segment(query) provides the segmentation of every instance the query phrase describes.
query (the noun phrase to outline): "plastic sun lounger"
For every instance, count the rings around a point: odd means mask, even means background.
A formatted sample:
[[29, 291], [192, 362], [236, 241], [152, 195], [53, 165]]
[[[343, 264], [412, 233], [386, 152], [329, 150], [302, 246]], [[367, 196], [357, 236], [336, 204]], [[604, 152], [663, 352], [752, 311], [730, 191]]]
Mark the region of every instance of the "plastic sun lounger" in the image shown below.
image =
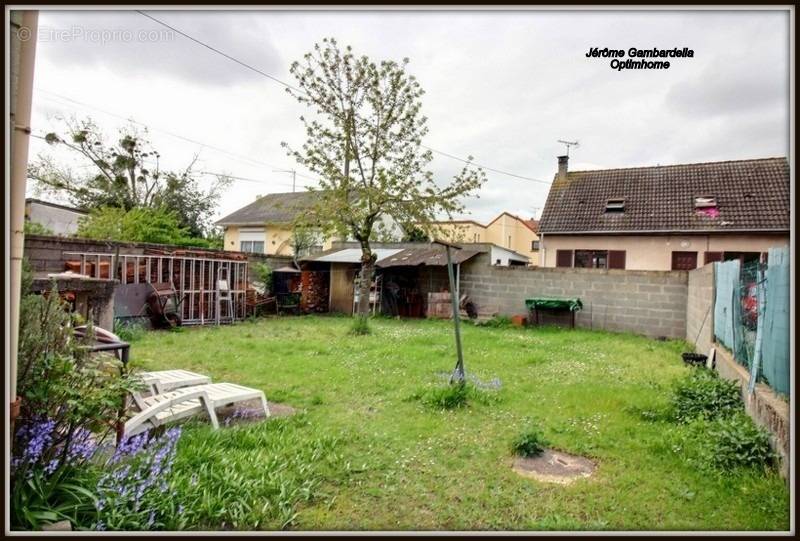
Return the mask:
[[166, 370], [164, 371], [142, 372], [137, 374], [151, 389], [152, 394], [159, 394], [167, 392], [183, 387], [211, 384], [211, 377], [185, 370]]
[[140, 406], [141, 410], [125, 423], [123, 431], [123, 437], [129, 437], [166, 423], [192, 416], [205, 411], [208, 415], [214, 428], [219, 428], [215, 409], [235, 403], [256, 399], [260, 399], [266, 416], [270, 416], [267, 401], [262, 391], [229, 383], [219, 383], [186, 387], [168, 392], [140, 399]]

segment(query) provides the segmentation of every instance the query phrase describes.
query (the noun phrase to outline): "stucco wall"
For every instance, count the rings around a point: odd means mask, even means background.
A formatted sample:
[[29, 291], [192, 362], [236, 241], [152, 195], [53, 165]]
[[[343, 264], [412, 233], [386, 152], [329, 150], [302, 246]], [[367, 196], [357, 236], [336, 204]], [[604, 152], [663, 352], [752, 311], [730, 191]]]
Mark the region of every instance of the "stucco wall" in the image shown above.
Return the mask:
[[696, 344], [695, 348], [706, 355], [713, 344], [714, 338], [713, 334], [714, 324], [713, 304], [714, 298], [714, 264], [709, 264], [688, 272], [688, 286], [686, 328], [686, 340], [692, 344]]
[[532, 230], [515, 218], [506, 214], [503, 214], [487, 226], [486, 231], [486, 242], [491, 242], [503, 247], [508, 248], [529, 257], [531, 265], [539, 266], [539, 252], [531, 250], [532, 242], [540, 239]]
[[38, 223], [49, 229], [56, 235], [70, 235], [77, 232], [79, 219], [85, 217], [86, 213], [68, 209], [42, 204], [35, 201], [26, 202], [26, 219], [31, 222]]
[[[290, 242], [292, 234], [292, 230], [289, 226], [264, 225], [264, 232], [265, 254], [270, 255], [289, 256], [293, 255], [293, 250]], [[226, 250], [232, 250], [239, 251], [241, 247], [240, 243], [239, 226], [226, 226], [224, 233], [224, 245]], [[328, 250], [331, 247], [332, 239], [323, 239], [322, 248]], [[253, 229], [258, 226], [248, 226], [244, 229]]]
[[585, 307], [577, 313], [576, 324], [581, 327], [617, 331], [627, 331], [654, 337], [686, 338], [686, 311], [688, 288], [688, 273], [683, 271], [646, 271], [512, 267], [496, 267], [489, 265], [487, 254], [482, 254], [461, 266], [461, 291], [469, 295], [479, 306], [497, 306], [501, 315], [525, 314], [524, 299], [538, 296], [579, 297]]
[[778, 235], [632, 235], [605, 235], [565, 236], [544, 234], [543, 243], [545, 259], [543, 266], [556, 267], [556, 250], [594, 249], [601, 250], [626, 250], [626, 269], [637, 270], [671, 270], [671, 255], [673, 251], [698, 251], [698, 266], [703, 266], [704, 251], [740, 251], [765, 252], [771, 247], [788, 245], [788, 234]]

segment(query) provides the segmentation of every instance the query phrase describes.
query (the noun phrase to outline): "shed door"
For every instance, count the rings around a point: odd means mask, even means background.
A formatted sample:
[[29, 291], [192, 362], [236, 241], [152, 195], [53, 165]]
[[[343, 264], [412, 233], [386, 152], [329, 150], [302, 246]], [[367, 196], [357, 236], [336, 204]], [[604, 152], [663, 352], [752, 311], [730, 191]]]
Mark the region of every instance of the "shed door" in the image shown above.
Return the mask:
[[672, 270], [692, 270], [697, 268], [697, 252], [673, 251], [672, 254]]

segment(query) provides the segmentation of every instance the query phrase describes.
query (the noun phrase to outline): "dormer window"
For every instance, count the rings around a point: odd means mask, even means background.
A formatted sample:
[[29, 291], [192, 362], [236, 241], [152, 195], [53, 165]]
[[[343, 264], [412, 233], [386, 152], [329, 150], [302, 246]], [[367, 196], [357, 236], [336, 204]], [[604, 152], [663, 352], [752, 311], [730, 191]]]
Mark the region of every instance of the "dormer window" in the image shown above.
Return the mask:
[[694, 198], [694, 203], [695, 209], [699, 209], [716, 208], [717, 204], [716, 198], [711, 196], [698, 196]]
[[605, 211], [607, 213], [623, 213], [625, 210], [625, 200], [621, 198], [614, 198], [612, 199], [608, 199], [606, 204]]
[[694, 208], [697, 215], [702, 217], [715, 218], [719, 217], [719, 211], [716, 197], [710, 196], [696, 196], [694, 199]]

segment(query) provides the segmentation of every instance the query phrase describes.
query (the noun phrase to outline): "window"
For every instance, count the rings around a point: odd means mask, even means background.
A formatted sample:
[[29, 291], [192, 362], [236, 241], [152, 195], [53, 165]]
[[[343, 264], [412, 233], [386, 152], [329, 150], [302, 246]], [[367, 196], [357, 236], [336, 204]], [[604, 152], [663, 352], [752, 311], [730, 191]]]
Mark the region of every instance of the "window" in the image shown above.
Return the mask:
[[698, 196], [694, 198], [694, 208], [697, 216], [704, 217], [715, 218], [719, 216], [719, 211], [716, 198], [711, 196]]
[[608, 268], [608, 251], [590, 250], [575, 250], [574, 265], [577, 268]]
[[572, 250], [556, 250], [556, 267], [572, 267], [573, 255]]
[[623, 213], [625, 209], [625, 200], [621, 198], [613, 198], [607, 200], [605, 211], [607, 213]]
[[532, 241], [531, 244], [531, 251], [538, 251], [540, 248], [540, 241]]
[[263, 228], [243, 228], [239, 230], [240, 251], [251, 253], [264, 253], [265, 242], [266, 238], [265, 231]]
[[704, 208], [717, 207], [717, 202], [715, 197], [709, 196], [698, 196], [694, 198], [694, 205], [696, 209]]
[[672, 263], [671, 270], [692, 270], [697, 268], [697, 252], [679, 251], [672, 251]]
[[264, 241], [240, 241], [240, 251], [244, 252], [253, 253], [264, 253]]
[[511, 248], [512, 242], [512, 238], [509, 234], [507, 244], [508, 249], [509, 248]]

